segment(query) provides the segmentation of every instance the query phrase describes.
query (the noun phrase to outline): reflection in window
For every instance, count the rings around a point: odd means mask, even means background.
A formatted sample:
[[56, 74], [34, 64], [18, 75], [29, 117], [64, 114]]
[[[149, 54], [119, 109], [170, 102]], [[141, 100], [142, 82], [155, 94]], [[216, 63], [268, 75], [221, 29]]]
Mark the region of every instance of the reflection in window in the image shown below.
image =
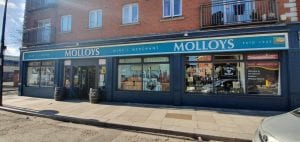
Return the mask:
[[146, 64], [144, 65], [143, 66], [143, 90], [146, 91], [169, 91], [170, 89], [170, 82], [169, 78], [170, 74], [169, 68], [169, 64]]
[[256, 61], [258, 62], [250, 62], [247, 64], [248, 76], [248, 86], [247, 86], [249, 95], [250, 94], [263, 94], [280, 95], [280, 90], [279, 85], [280, 87], [279, 81], [280, 83], [280, 74], [279, 67], [280, 67], [278, 62], [262, 62]]
[[65, 66], [65, 70], [64, 73], [65, 71], [64, 76], [65, 74], [64, 79], [64, 87], [67, 87], [65, 88], [70, 89], [71, 85], [71, 75], [72, 77], [71, 70], [71, 66]]
[[186, 87], [187, 85], [186, 91], [189, 92], [193, 92], [208, 93], [212, 93], [213, 91], [213, 86], [212, 67], [212, 63], [187, 63], [186, 66]]
[[28, 64], [27, 75], [27, 85], [30, 86], [39, 86], [40, 84], [40, 62], [31, 62]]
[[142, 66], [140, 65], [119, 65], [118, 72], [118, 81], [119, 79], [118, 85], [118, 89], [121, 90], [142, 90]]
[[28, 63], [27, 74], [27, 85], [30, 86], [38, 86], [47, 87], [54, 86], [54, 72], [55, 68], [54, 66], [54, 62], [50, 61], [45, 61], [41, 62], [30, 62]]
[[236, 63], [215, 63], [214, 66], [214, 78], [215, 82], [214, 83], [215, 93], [218, 94], [241, 94], [245, 93], [245, 78], [244, 63], [238, 62]]
[[118, 72], [118, 89], [121, 90], [125, 90], [148, 91], [170, 91], [170, 69], [169, 58], [167, 57], [149, 57], [145, 58], [129, 58], [119, 59]]
[[41, 86], [54, 86], [54, 72], [55, 68], [54, 66], [54, 62], [42, 62], [41, 73]]

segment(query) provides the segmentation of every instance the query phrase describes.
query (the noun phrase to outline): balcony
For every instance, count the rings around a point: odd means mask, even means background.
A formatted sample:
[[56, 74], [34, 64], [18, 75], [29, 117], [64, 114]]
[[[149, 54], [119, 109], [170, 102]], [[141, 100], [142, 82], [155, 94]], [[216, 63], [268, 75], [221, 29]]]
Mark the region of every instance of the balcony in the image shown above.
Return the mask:
[[24, 31], [23, 36], [23, 45], [25, 46], [29, 46], [40, 45], [54, 43], [55, 41], [55, 28], [50, 26], [44, 26], [46, 27], [42, 27], [30, 29]]
[[27, 12], [28, 11], [32, 11], [42, 9], [56, 6], [57, 2], [57, 0], [28, 0]]
[[255, 24], [260, 24], [278, 22], [279, 18], [278, 17], [278, 13], [276, 0], [239, 0], [235, 1], [231, 0], [212, 0], [211, 3], [202, 5], [200, 7], [200, 23], [201, 28], [211, 28], [229, 26], [235, 26]]

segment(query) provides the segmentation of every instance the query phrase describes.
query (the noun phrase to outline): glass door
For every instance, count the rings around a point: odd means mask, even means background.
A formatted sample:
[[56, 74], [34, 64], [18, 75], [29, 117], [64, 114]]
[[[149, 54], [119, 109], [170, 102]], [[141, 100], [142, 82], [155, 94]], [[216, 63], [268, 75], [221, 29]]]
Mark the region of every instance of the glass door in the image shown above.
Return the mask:
[[96, 89], [96, 67], [92, 66], [81, 66], [79, 67], [75, 67], [74, 70], [74, 74], [73, 78], [74, 82], [74, 86], [75, 92], [76, 92], [79, 99], [83, 99], [86, 100], [90, 97], [88, 96], [90, 88]]

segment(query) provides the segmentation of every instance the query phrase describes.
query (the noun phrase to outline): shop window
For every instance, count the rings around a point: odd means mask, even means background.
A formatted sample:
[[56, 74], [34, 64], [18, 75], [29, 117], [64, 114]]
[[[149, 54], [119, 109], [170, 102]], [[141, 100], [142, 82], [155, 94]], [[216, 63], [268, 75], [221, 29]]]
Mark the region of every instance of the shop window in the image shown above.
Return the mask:
[[189, 92], [197, 92], [206, 94], [207, 93], [212, 93], [213, 91], [213, 84], [212, 67], [212, 63], [199, 63], [195, 62], [197, 63], [187, 63], [186, 66], [186, 91]]
[[30, 62], [29, 64], [28, 62], [27, 77], [27, 85], [30, 86], [39, 86], [40, 82], [40, 62]]
[[244, 94], [245, 90], [245, 71], [244, 63], [240, 62], [230, 62], [232, 63], [226, 62], [227, 63], [221, 62], [223, 63], [215, 63], [214, 66], [214, 93], [217, 94]]
[[208, 55], [202, 56], [186, 56], [185, 59], [186, 64], [185, 65], [186, 72], [185, 76], [186, 86], [186, 92], [190, 93], [211, 94], [245, 94], [268, 95], [280, 95], [280, 63], [278, 60], [280, 56], [276, 53], [260, 53], [256, 54], [250, 54], [242, 55], [244, 54], [226, 55], [216, 55], [212, 56]]
[[54, 62], [48, 61], [45, 61], [41, 62], [30, 62], [28, 63], [27, 74], [27, 85], [30, 86], [38, 86], [47, 87], [54, 86], [54, 72], [55, 68], [54, 66]]
[[132, 90], [141, 91], [142, 89], [142, 66], [140, 65], [119, 65], [118, 76], [119, 80], [118, 89], [121, 90]]
[[50, 86], [54, 86], [54, 72], [55, 68], [54, 66], [54, 62], [49, 61], [47, 62], [42, 62], [41, 71], [41, 86], [46, 86], [44, 87]]
[[271, 62], [263, 61], [255, 61], [253, 62], [248, 62], [247, 65], [248, 77], [248, 81], [247, 86], [249, 95], [250, 94], [260, 94], [265, 95], [263, 94], [270, 95], [280, 95], [280, 69], [279, 62], [275, 62], [269, 61]]
[[169, 58], [167, 57], [154, 57], [152, 58], [131, 58], [119, 59], [118, 72], [118, 90], [144, 91], [169, 91], [170, 89], [170, 71]]

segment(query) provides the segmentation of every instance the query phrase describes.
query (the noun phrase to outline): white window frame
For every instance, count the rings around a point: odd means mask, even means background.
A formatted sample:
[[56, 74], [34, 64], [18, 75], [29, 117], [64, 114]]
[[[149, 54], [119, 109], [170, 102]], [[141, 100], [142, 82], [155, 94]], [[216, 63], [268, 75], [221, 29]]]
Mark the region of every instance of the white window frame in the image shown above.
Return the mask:
[[51, 38], [51, 19], [45, 19], [43, 20], [39, 20], [38, 23], [38, 33], [41, 34], [37, 37], [37, 41], [40, 42], [50, 42]]
[[[67, 33], [72, 31], [72, 15], [64, 15], [62, 16], [61, 17], [61, 32], [63, 33]], [[67, 25], [67, 29], [64, 29], [63, 26], [64, 22], [64, 18], [66, 18]]]
[[[103, 14], [102, 9], [97, 9], [89, 11], [89, 29], [100, 28], [102, 27], [103, 23]], [[94, 24], [96, 25], [91, 25], [91, 20], [92, 18], [96, 18], [94, 19], [96, 23]], [[91, 17], [93, 12], [94, 13], [96, 14], [96, 17]], [[98, 20], [100, 20], [99, 18], [101, 18], [101, 21], [102, 22], [98, 23]]]
[[[139, 22], [139, 7], [138, 3], [132, 3], [124, 5], [123, 4], [122, 11], [122, 24], [134, 24]], [[125, 22], [125, 8], [128, 7], [129, 7], [129, 18], [127, 18], [131, 20], [129, 22]], [[133, 6], [136, 6], [137, 8], [137, 19], [135, 22], [133, 19]]]
[[174, 6], [175, 8], [174, 0], [170, 0], [170, 15], [165, 15], [165, 0], [162, 0], [163, 9], [162, 7], [163, 11], [163, 18], [177, 17], [182, 16], [183, 7], [182, 2], [182, 0], [180, 0], [180, 13], [176, 15], [174, 13]]

